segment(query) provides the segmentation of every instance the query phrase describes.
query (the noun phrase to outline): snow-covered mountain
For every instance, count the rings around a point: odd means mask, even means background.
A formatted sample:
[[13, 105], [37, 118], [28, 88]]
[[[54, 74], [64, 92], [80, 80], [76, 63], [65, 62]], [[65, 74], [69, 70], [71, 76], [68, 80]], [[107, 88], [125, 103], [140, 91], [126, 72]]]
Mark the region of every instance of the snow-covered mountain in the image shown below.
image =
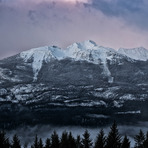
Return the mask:
[[[32, 117], [34, 118], [35, 122], [39, 123], [44, 121], [46, 123], [53, 121], [55, 123], [58, 119], [58, 123], [66, 124], [67, 120], [73, 123], [84, 124], [90, 114], [90, 110], [95, 114], [103, 113], [109, 117], [109, 119], [98, 119], [101, 124], [105, 123], [114, 117], [121, 119], [120, 115], [117, 112], [136, 113], [138, 110], [138, 115], [133, 115], [133, 118], [137, 120], [137, 116], [141, 115], [143, 120], [148, 120], [147, 116], [148, 92], [148, 67], [147, 69], [148, 61], [148, 52], [145, 48], [125, 49], [119, 49], [118, 51], [113, 49], [97, 45], [95, 42], [89, 40], [81, 43], [75, 43], [69, 46], [65, 49], [62, 49], [56, 46], [48, 46], [30, 49], [19, 54], [2, 60], [0, 60], [0, 117], [5, 110], [6, 112], [5, 117], [7, 123], [9, 119], [11, 124], [14, 116], [18, 116], [19, 112], [22, 118], [15, 123], [20, 121], [21, 123], [31, 121]], [[97, 121], [91, 118], [90, 115], [87, 123]], [[4, 124], [4, 120], [0, 119], [0, 123]], [[128, 120], [133, 120], [130, 114]], [[63, 111], [66, 116], [62, 116]], [[85, 111], [82, 113], [82, 107]], [[67, 115], [67, 113], [71, 114], [73, 115]]]
[[116, 62], [119, 64], [121, 64], [121, 62], [124, 58], [125, 59], [132, 61], [132, 60], [127, 58], [125, 55], [121, 54], [115, 50], [114, 49], [105, 47], [99, 46], [94, 42], [90, 40], [79, 43], [75, 43], [69, 46], [65, 49], [62, 49], [55, 46], [48, 46], [37, 48], [31, 49], [27, 51], [20, 53], [20, 56], [24, 61], [26, 63], [30, 60], [32, 60], [32, 67], [34, 75], [34, 81], [36, 81], [39, 73], [42, 67], [43, 63], [50, 63], [50, 61], [55, 60], [59, 60], [59, 61], [67, 58], [71, 59], [74, 61], [83, 61], [95, 64], [102, 64], [103, 72], [105, 76], [111, 77], [111, 73], [109, 69], [108, 68], [107, 61], [110, 61], [110, 63], [114, 63]]
[[[73, 64], [79, 62], [84, 65], [84, 63], [94, 64], [98, 67], [98, 71], [100, 69], [98, 76], [101, 75], [101, 77], [105, 77], [109, 80], [107, 81], [112, 83], [115, 78], [120, 72], [115, 76], [114, 76], [117, 72], [118, 71], [113, 71], [113, 67], [121, 67], [124, 65], [129, 64], [126, 68], [130, 65], [137, 61], [146, 61], [148, 58], [148, 50], [147, 50], [143, 48], [125, 49], [120, 49], [117, 51], [111, 48], [109, 48], [97, 45], [96, 43], [90, 40], [79, 43], [75, 43], [69, 46], [65, 49], [62, 49], [56, 46], [47, 46], [43, 47], [35, 48], [22, 52], [19, 54], [13, 57], [8, 58], [0, 61], [0, 75], [1, 83], [5, 82], [5, 80], [15, 82], [22, 82], [24, 78], [26, 80], [23, 74], [26, 73], [26, 78], [30, 81], [31, 78], [33, 82], [40, 80], [38, 79], [46, 79], [42, 77], [46, 72], [48, 78], [48, 75], [55, 70], [56, 70], [60, 73], [57, 75], [62, 75], [58, 69], [59, 65], [56, 69], [49, 68], [51, 65], [57, 63], [57, 62], [62, 63], [66, 60], [70, 60]], [[133, 74], [140, 74], [138, 73], [144, 74], [144, 72], [136, 66], [136, 67], [132, 67], [137, 69], [135, 73]], [[67, 73], [68, 69], [64, 69], [66, 68], [64, 66], [63, 69]], [[43, 70], [46, 66], [46, 70], [44, 72]], [[89, 77], [93, 77], [91, 73]], [[8, 67], [7, 69], [7, 65], [9, 68], [9, 65], [11, 65], [9, 69]], [[20, 73], [20, 71], [22, 71], [25, 73]], [[47, 77], [46, 81], [49, 81]], [[66, 74], [62, 74], [65, 75], [66, 77]], [[81, 75], [83, 74], [78, 74]]]
[[118, 51], [118, 53], [125, 55], [131, 58], [136, 60], [147, 61], [148, 59], [148, 50], [142, 47], [138, 47], [140, 48], [134, 48], [130, 49], [120, 48]]
[[[16, 82], [32, 81], [33, 82], [42, 81], [50, 81], [53, 77], [53, 72], [61, 81], [61, 77], [64, 79], [68, 78], [71, 79], [68, 73], [75, 74], [72, 70], [75, 66], [72, 67], [72, 64], [76, 66], [76, 72], [82, 64], [86, 72], [89, 69], [91, 69], [91, 73], [88, 75], [85, 74], [84, 70], [78, 71], [74, 78], [78, 79], [84, 79], [83, 72], [86, 77], [89, 77], [90, 81], [94, 78], [95, 70], [94, 73], [92, 67], [88, 66], [88, 64], [94, 64], [94, 67], [98, 67], [95, 69], [98, 70], [97, 79], [103, 78], [107, 78], [109, 83], [113, 83], [113, 81], [126, 81], [125, 77], [133, 81], [131, 77], [124, 71], [129, 71], [131, 74], [131, 70], [135, 70], [134, 71], [133, 75], [141, 75], [141, 77], [147, 74], [146, 69], [141, 69], [137, 64], [137, 63], [141, 64], [141, 61], [147, 61], [148, 57], [148, 50], [143, 48], [125, 49], [114, 50], [114, 49], [101, 46], [97, 45], [94, 41], [89, 40], [81, 43], [75, 43], [69, 46], [65, 49], [62, 49], [56, 46], [47, 46], [43, 47], [35, 48], [22, 52], [17, 55], [0, 61], [0, 74], [1, 84], [5, 83], [5, 81]], [[65, 63], [68, 59], [67, 67], [64, 66], [64, 61]], [[124, 79], [118, 79], [123, 76]], [[146, 64], [144, 62], [142, 66]], [[61, 71], [59, 67], [63, 69]], [[56, 65], [58, 67], [53, 67]], [[64, 67], [60, 67], [60, 65], [63, 66]], [[128, 68], [131, 67], [131, 69]], [[71, 71], [70, 69], [71, 66]], [[25, 72], [25, 77], [24, 75]], [[133, 77], [136, 78], [138, 77]]]

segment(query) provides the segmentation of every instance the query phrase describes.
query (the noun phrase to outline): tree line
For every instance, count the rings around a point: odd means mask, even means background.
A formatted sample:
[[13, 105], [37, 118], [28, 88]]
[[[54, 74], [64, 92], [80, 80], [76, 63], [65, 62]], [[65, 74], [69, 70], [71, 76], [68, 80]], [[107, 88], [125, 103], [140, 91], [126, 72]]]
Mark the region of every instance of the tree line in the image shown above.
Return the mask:
[[[87, 129], [82, 136], [82, 138], [79, 134], [75, 139], [73, 136], [71, 132], [66, 132], [66, 131], [62, 133], [61, 137], [54, 131], [51, 136], [51, 137], [46, 139], [45, 144], [40, 137], [39, 139], [37, 135], [36, 135], [34, 139], [33, 144], [29, 147], [32, 148], [130, 148], [130, 143], [131, 143], [129, 139], [126, 135], [123, 137], [122, 138], [120, 134], [116, 123], [115, 121], [111, 127], [110, 126], [110, 131], [106, 137], [103, 129], [101, 129], [96, 138], [95, 142], [93, 143], [91, 137], [90, 139], [90, 134]], [[25, 148], [29, 148], [26, 143], [24, 146], [22, 146], [18, 136], [15, 134], [12, 139], [11, 142], [4, 131], [0, 131], [0, 148], [19, 148], [23, 147]], [[135, 147], [133, 148], [148, 148], [148, 133], [147, 131], [146, 136], [141, 129], [138, 134], [134, 136], [135, 143]]]

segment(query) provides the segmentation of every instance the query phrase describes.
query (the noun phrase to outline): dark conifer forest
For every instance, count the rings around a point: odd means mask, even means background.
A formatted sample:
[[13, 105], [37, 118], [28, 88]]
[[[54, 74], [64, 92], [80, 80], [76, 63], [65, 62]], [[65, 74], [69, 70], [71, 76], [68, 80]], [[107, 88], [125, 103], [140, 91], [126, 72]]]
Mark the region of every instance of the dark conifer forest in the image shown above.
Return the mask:
[[[111, 125], [110, 130], [108, 134], [105, 134], [103, 129], [101, 129], [98, 133], [97, 137], [95, 139], [91, 139], [90, 134], [88, 130], [85, 130], [85, 131], [82, 136], [78, 135], [76, 136], [78, 137], [74, 137], [71, 132], [68, 132], [64, 131], [60, 137], [56, 131], [55, 131], [52, 133], [50, 137], [43, 141], [42, 137], [37, 136], [39, 135], [35, 135], [34, 139], [30, 144], [24, 143], [26, 144], [20, 142], [19, 135], [18, 137], [15, 133], [13, 137], [8, 137], [5, 131], [0, 131], [0, 148], [131, 148], [131, 144], [130, 146], [131, 141], [129, 140], [128, 135], [122, 136], [120, 135], [116, 122], [114, 122], [112, 126]], [[145, 134], [141, 129], [134, 137], [135, 144], [134, 148], [148, 148], [148, 132]]]

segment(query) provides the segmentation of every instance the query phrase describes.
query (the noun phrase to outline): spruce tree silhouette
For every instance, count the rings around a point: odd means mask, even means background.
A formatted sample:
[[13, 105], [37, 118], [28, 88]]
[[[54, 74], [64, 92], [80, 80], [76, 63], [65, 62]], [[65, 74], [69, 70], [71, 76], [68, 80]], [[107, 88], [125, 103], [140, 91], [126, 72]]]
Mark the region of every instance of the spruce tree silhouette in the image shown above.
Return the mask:
[[68, 140], [68, 133], [66, 131], [62, 133], [60, 144], [60, 148], [68, 148], [68, 143], [69, 145]]
[[106, 142], [106, 137], [105, 137], [103, 129], [101, 129], [100, 132], [97, 137], [94, 148], [105, 148]]
[[59, 148], [59, 138], [55, 130], [51, 136], [51, 148]]
[[78, 148], [82, 148], [81, 138], [79, 134], [76, 139], [76, 147]]
[[145, 135], [144, 134], [142, 130], [140, 130], [138, 134], [138, 136], [137, 134], [134, 138], [135, 142], [135, 148], [144, 148]]
[[36, 134], [33, 145], [32, 144], [31, 148], [39, 148], [39, 144], [38, 137]]
[[45, 148], [51, 148], [51, 143], [49, 138], [47, 138], [45, 144]]
[[27, 148], [28, 147], [28, 143], [24, 143], [24, 144], [23, 148]]
[[85, 148], [90, 148], [92, 146], [92, 142], [91, 141], [93, 140], [90, 139], [90, 135], [87, 130], [86, 130], [83, 135], [82, 142], [82, 147]]
[[76, 142], [73, 136], [72, 135], [71, 131], [68, 136], [68, 147], [71, 148], [76, 148]]
[[21, 148], [20, 140], [19, 140], [17, 135], [15, 134], [13, 137], [11, 148]]
[[130, 142], [126, 135], [125, 135], [121, 145], [121, 148], [130, 148]]
[[9, 148], [10, 146], [9, 140], [10, 139], [6, 138], [6, 133], [4, 131], [0, 131], [0, 148]]
[[10, 143], [8, 137], [5, 142], [5, 147], [3, 148], [10, 148]]
[[148, 133], [147, 131], [146, 136], [144, 143], [144, 148], [148, 148]]
[[39, 148], [43, 148], [43, 143], [41, 138], [40, 138], [38, 146]]
[[147, 131], [146, 136], [144, 142], [144, 148], [148, 148], [148, 133]]
[[[59, 141], [59, 137], [55, 130], [51, 136], [51, 139], [47, 138], [45, 142], [45, 147], [44, 145], [41, 138], [38, 141], [38, 136], [36, 135], [32, 146], [30, 147], [33, 148], [92, 148], [92, 141], [90, 138], [90, 133], [86, 130], [83, 135], [82, 141], [81, 138], [78, 134], [76, 140], [73, 136], [71, 132], [67, 133], [68, 132], [63, 132], [61, 137], [61, 141]], [[94, 143], [94, 148], [130, 148], [130, 141], [127, 137], [126, 134], [124, 137], [121, 143], [121, 137], [118, 131], [117, 125], [115, 121], [111, 127], [110, 126], [110, 131], [108, 134], [107, 138], [106, 138], [103, 130], [101, 130], [96, 138], [95, 145]], [[19, 139], [17, 135], [14, 135], [11, 144], [10, 143], [8, 138], [6, 138], [6, 135], [4, 131], [0, 131], [0, 148], [21, 148], [20, 140]], [[146, 136], [141, 129], [138, 134], [134, 137], [135, 143], [135, 147], [133, 148], [148, 148], [148, 133], [147, 131]], [[24, 144], [24, 148], [27, 148], [27, 144], [28, 143]]]
[[121, 144], [121, 137], [118, 131], [116, 122], [114, 121], [113, 125], [111, 126], [110, 131], [108, 135], [107, 140], [106, 148], [120, 148]]

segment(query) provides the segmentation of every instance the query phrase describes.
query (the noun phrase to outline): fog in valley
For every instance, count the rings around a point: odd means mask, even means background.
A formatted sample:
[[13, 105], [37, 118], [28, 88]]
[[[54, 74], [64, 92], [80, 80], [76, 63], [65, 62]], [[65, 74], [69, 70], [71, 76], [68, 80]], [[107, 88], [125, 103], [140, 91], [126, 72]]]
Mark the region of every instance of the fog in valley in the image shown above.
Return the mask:
[[[6, 131], [7, 135], [8, 136], [12, 138], [14, 134], [17, 134], [20, 140], [22, 145], [27, 144], [29, 147], [34, 141], [35, 135], [37, 134], [40, 139], [41, 137], [44, 143], [46, 139], [46, 138], [50, 138], [54, 130], [58, 133], [59, 137], [63, 134], [61, 133], [65, 131], [68, 132], [72, 132], [72, 133], [75, 138], [79, 135], [82, 137], [83, 134], [86, 129], [89, 131], [90, 135], [91, 138], [94, 143], [95, 140], [97, 135], [102, 128], [102, 127], [93, 128], [89, 127], [67, 126], [60, 126], [42, 125], [38, 125], [33, 127], [26, 126], [28, 127], [22, 127], [14, 130], [8, 131]], [[139, 133], [139, 130], [142, 129], [142, 130], [145, 134], [148, 130], [148, 122], [141, 122], [136, 125], [118, 125], [119, 133], [120, 131], [121, 136], [127, 135], [131, 142], [131, 147], [134, 147], [134, 136]], [[108, 132], [110, 131], [110, 127], [108, 126], [104, 127], [103, 126], [104, 131], [107, 137]]]

